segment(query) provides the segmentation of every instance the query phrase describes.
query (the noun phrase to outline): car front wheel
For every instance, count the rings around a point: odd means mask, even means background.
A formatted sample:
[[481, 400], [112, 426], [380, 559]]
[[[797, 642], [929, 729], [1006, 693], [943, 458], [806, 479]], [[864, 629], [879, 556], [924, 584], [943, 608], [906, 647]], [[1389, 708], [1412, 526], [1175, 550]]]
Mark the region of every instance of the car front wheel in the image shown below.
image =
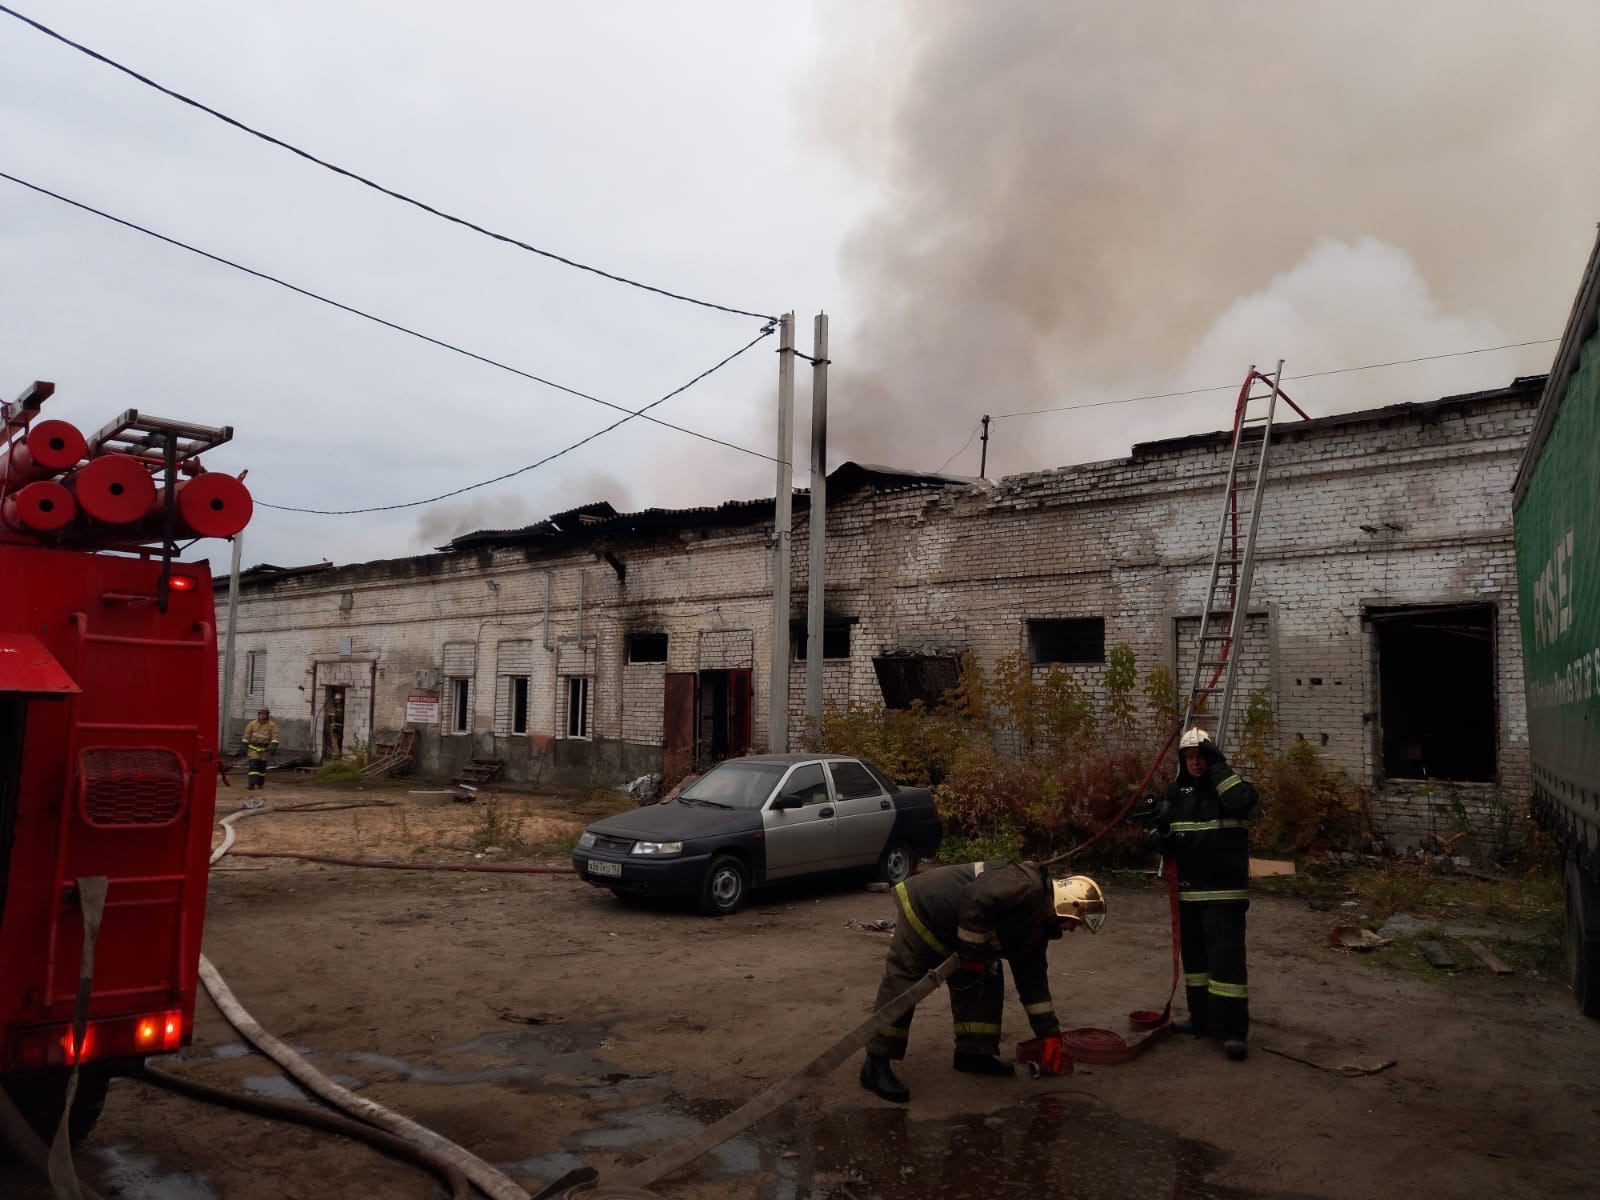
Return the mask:
[[732, 914], [743, 905], [749, 891], [749, 876], [744, 864], [733, 855], [720, 855], [712, 860], [702, 887], [699, 903], [700, 912], [710, 916], [724, 916]]
[[917, 860], [915, 855], [904, 841], [894, 839], [884, 850], [879, 862], [879, 876], [881, 880], [892, 885], [903, 882], [910, 877], [915, 869]]

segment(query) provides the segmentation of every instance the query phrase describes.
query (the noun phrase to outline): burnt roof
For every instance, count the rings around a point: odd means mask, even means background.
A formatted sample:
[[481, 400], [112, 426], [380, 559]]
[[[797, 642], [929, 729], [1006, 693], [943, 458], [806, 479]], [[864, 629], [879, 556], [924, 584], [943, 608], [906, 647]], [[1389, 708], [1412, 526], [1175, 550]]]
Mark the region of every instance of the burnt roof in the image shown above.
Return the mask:
[[[655, 507], [621, 514], [605, 502], [584, 506], [517, 529], [475, 531], [456, 538], [440, 549], [448, 554], [501, 546], [536, 544], [551, 546], [586, 540], [597, 534], [618, 535], [681, 528], [733, 527], [769, 522], [775, 514], [775, 500], [768, 498], [724, 502], [720, 505], [673, 509]], [[880, 465], [845, 462], [828, 476], [829, 496], [844, 496], [869, 488], [879, 494], [908, 490], [967, 486], [984, 482], [965, 476], [909, 471]], [[809, 489], [795, 489], [792, 502], [796, 511], [803, 511], [809, 503]]]

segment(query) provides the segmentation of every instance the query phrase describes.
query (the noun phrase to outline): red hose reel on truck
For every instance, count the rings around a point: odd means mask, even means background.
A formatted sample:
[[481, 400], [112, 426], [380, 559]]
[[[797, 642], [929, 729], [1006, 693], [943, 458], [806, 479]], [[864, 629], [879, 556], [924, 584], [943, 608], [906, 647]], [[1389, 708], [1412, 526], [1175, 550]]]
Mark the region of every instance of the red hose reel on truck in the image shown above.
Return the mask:
[[218, 660], [211, 572], [207, 562], [178, 562], [179, 542], [202, 537], [232, 537], [250, 520], [252, 500], [240, 479], [204, 471], [199, 456], [231, 439], [233, 431], [126, 411], [89, 438], [65, 421], [36, 419], [54, 385], [37, 383], [12, 404], [0, 404], [0, 760], [0, 1088], [41, 1133], [55, 1129], [71, 1071], [80, 1070], [70, 1128], [81, 1137], [96, 1116], [110, 1076], [189, 1042], [193, 1025], [218, 759]]

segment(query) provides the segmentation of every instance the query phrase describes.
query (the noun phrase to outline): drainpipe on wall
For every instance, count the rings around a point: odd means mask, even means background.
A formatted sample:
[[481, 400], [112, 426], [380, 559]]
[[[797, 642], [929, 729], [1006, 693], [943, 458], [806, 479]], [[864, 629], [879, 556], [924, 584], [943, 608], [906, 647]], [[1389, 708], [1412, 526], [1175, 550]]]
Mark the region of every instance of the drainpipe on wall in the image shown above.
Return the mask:
[[544, 613], [543, 618], [543, 646], [547, 653], [555, 649], [550, 640], [550, 625], [553, 572], [550, 568], [544, 571], [545, 579]]
[[584, 643], [584, 608], [586, 572], [580, 569], [578, 573], [577, 620], [577, 643], [581, 655]]

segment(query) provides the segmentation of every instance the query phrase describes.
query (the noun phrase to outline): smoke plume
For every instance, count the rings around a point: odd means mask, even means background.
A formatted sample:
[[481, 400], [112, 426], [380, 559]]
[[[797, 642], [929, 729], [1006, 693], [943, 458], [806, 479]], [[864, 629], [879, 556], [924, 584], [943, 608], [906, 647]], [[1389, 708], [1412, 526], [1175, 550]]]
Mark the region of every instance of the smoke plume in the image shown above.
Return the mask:
[[[834, 331], [833, 454], [932, 470], [960, 446], [980, 417], [1239, 381], [1250, 364], [1288, 359], [1287, 375], [1559, 335], [1600, 211], [1600, 76], [1593, 68], [1600, 7], [1541, 0], [1513, 7], [1491, 0], [1348, 1], [1340, 4], [1095, 2], [973, 4], [960, 0], [903, 0], [897, 5], [841, 4], [832, 15], [835, 48], [803, 102], [817, 136], [888, 198], [840, 251], [858, 328]], [[1157, 401], [997, 422], [989, 475], [1122, 454], [1133, 440], [1219, 427], [1231, 401], [1220, 392], [1208, 401]], [[1491, 386], [1549, 366], [1551, 345], [1288, 386], [1316, 414]], [[977, 473], [976, 443], [948, 469]]]

